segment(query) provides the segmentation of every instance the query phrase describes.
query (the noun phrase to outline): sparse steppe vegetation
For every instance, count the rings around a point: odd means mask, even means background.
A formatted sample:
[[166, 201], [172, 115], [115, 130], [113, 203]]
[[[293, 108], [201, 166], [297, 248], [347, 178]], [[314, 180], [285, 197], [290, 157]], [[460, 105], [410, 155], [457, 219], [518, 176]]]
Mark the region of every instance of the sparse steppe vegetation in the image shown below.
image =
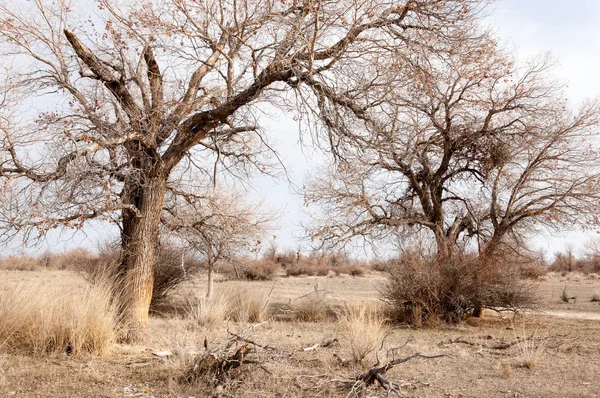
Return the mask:
[[[563, 396], [568, 397], [593, 397], [600, 377], [600, 366], [596, 354], [600, 348], [600, 321], [546, 316], [541, 311], [521, 314], [487, 312], [484, 317], [452, 325], [443, 323], [433, 327], [414, 328], [388, 322], [377, 291], [386, 280], [383, 274], [372, 270], [363, 277], [285, 277], [281, 270], [272, 281], [251, 282], [218, 278], [212, 299], [204, 298], [205, 284], [201, 275], [179, 287], [172, 298], [176, 304], [174, 312], [153, 315], [142, 340], [134, 345], [119, 344], [115, 339], [101, 355], [91, 355], [83, 350], [68, 354], [59, 348], [37, 356], [26, 346], [3, 344], [1, 349], [4, 383], [0, 383], [0, 395], [26, 397], [127, 396], [168, 397], [241, 396], [277, 396], [283, 392], [292, 397], [317, 396], [346, 396], [350, 391], [345, 384], [376, 363], [409, 356], [417, 352], [427, 355], [444, 354], [448, 356], [430, 360], [417, 358], [391, 368], [386, 375], [389, 380], [400, 384], [402, 392], [413, 397], [461, 396], [468, 397], [482, 396], [502, 397], [519, 395], [531, 397]], [[600, 281], [585, 277], [577, 279], [572, 275], [551, 274], [537, 282], [540, 300], [538, 309], [558, 309], [567, 314], [587, 313], [600, 314], [600, 306], [590, 300], [600, 287]], [[17, 289], [22, 297], [31, 297], [42, 289], [69, 289], [71, 297], [83, 297], [89, 289], [82, 275], [71, 271], [40, 270], [36, 271], [1, 271], [3, 283], [2, 298]], [[248, 362], [217, 379], [189, 379], [190, 372], [206, 352], [229, 356], [245, 344], [253, 349], [247, 355]], [[571, 278], [568, 288], [580, 297], [576, 303], [562, 303], [560, 296], [566, 278]], [[385, 390], [375, 385], [367, 388], [367, 396], [386, 396]], [[312, 311], [325, 315], [303, 319], [312, 303]], [[60, 300], [43, 302], [48, 309]], [[251, 303], [244, 308], [236, 307], [240, 302]], [[152, 353], [167, 353], [162, 358]], [[505, 350], [493, 347], [509, 345]]]

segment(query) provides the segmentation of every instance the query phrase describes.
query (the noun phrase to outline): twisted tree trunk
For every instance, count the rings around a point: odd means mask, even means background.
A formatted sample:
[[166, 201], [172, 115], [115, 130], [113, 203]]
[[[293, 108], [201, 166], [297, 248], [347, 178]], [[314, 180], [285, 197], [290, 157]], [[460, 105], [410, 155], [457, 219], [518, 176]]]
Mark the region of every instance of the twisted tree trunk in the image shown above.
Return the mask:
[[121, 316], [125, 327], [130, 329], [130, 334], [134, 335], [136, 330], [147, 326], [154, 279], [154, 271], [157, 259], [158, 233], [166, 188], [166, 178], [162, 176], [150, 176], [134, 183], [126, 184], [122, 194], [124, 202], [132, 205], [132, 210], [123, 210], [122, 240], [121, 244], [122, 254], [118, 275], [120, 284], [120, 300]]

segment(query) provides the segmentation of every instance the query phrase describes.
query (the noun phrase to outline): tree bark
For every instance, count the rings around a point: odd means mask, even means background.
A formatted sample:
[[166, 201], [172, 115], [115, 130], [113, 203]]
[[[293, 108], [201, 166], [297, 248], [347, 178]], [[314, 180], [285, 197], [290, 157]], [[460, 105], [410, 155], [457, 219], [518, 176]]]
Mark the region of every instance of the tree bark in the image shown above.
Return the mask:
[[213, 265], [209, 265], [208, 270], [207, 290], [206, 297], [211, 299], [213, 291], [214, 276], [213, 269]]
[[434, 229], [434, 232], [436, 241], [437, 249], [437, 259], [446, 259], [452, 257], [454, 253], [454, 247], [455, 243], [451, 239], [447, 237], [445, 232], [442, 227]]
[[154, 279], [154, 270], [157, 259], [158, 233], [166, 188], [166, 178], [159, 176], [144, 176], [136, 181], [125, 185], [122, 196], [125, 203], [132, 205], [135, 210], [124, 210], [123, 215], [122, 238], [122, 256], [118, 275], [121, 284], [120, 297], [121, 318], [130, 335], [135, 335], [135, 331], [147, 326]]

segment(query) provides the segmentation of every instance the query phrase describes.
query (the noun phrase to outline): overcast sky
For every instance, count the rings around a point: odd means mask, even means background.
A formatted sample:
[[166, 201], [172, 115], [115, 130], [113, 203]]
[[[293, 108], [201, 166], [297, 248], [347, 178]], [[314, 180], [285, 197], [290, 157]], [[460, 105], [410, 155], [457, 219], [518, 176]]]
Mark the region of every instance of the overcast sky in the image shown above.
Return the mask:
[[[497, 31], [501, 44], [516, 51], [520, 58], [526, 58], [550, 52], [557, 62], [555, 73], [558, 78], [569, 84], [565, 94], [574, 106], [585, 98], [600, 96], [600, 79], [598, 75], [600, 68], [600, 0], [508, 0], [498, 2], [490, 10], [489, 23]], [[267, 205], [281, 210], [283, 216], [280, 222], [282, 228], [276, 233], [279, 246], [295, 248], [302, 235], [301, 223], [304, 218], [301, 198], [291, 193], [291, 186], [286, 180], [276, 181], [266, 177], [256, 179], [253, 196], [263, 196]], [[296, 124], [282, 115], [279, 119], [265, 123], [288, 169], [290, 177], [295, 184], [301, 186], [305, 175], [314, 171], [314, 167], [319, 161], [319, 156], [312, 156], [310, 149], [298, 146], [298, 128]], [[112, 232], [95, 226], [73, 237], [67, 234], [57, 238], [57, 234], [38, 250], [45, 250], [48, 246], [57, 251], [79, 246], [95, 247], [98, 240], [105, 239]], [[537, 240], [537, 244], [552, 251], [562, 248], [570, 242], [575, 245], [587, 238], [579, 234], [570, 234], [567, 238], [546, 236]]]

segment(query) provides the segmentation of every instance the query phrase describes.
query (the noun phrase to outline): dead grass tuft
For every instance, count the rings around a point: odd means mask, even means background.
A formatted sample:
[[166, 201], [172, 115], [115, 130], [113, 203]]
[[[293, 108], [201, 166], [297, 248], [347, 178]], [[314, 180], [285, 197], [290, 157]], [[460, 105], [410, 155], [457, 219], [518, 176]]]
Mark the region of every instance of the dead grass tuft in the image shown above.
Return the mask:
[[0, 387], [4, 387], [7, 383], [4, 367], [4, 360], [1, 355], [0, 358]]
[[381, 346], [386, 334], [385, 322], [383, 309], [376, 303], [357, 303], [347, 305], [341, 310], [339, 316], [342, 326], [348, 335], [349, 340], [352, 353], [352, 359], [355, 365], [373, 365], [375, 362], [375, 357], [377, 352]]
[[211, 298], [195, 296], [187, 299], [186, 312], [187, 318], [196, 326], [205, 327], [210, 329], [220, 325], [226, 319], [230, 305], [227, 296], [221, 293], [216, 293]]
[[501, 374], [502, 378], [507, 379], [511, 378], [514, 374], [514, 370], [510, 363], [502, 363], [500, 366]]
[[229, 304], [227, 316], [230, 319], [235, 322], [247, 323], [256, 322], [261, 322], [267, 319], [269, 314], [269, 299], [268, 295], [263, 292], [249, 291], [231, 291], [227, 294]]
[[292, 304], [291, 308], [295, 316], [296, 320], [303, 322], [318, 322], [324, 320], [327, 314], [328, 307], [324, 295], [316, 292], [298, 300]]
[[13, 350], [20, 350], [39, 355], [57, 353], [65, 353], [75, 355], [89, 354], [100, 355], [106, 353], [117, 336], [117, 306], [112, 300], [112, 284], [107, 281], [106, 283], [97, 283], [86, 288], [83, 293], [77, 294], [50, 287], [43, 287], [34, 291], [26, 285], [3, 286], [0, 293], [0, 346]]
[[269, 296], [263, 292], [247, 291], [235, 291], [231, 289], [221, 291], [217, 291], [211, 298], [201, 297], [193, 297], [187, 299], [186, 313], [187, 317], [195, 325], [208, 328], [213, 328], [221, 324], [223, 321], [228, 319], [234, 322], [246, 323], [261, 322], [267, 319], [269, 315]]
[[516, 346], [518, 351], [517, 361], [519, 366], [529, 369], [533, 369], [538, 363], [545, 351], [546, 346], [545, 343], [547, 339], [543, 337], [536, 337], [536, 330], [528, 337], [523, 329], [520, 336], [514, 335], [519, 342]]

